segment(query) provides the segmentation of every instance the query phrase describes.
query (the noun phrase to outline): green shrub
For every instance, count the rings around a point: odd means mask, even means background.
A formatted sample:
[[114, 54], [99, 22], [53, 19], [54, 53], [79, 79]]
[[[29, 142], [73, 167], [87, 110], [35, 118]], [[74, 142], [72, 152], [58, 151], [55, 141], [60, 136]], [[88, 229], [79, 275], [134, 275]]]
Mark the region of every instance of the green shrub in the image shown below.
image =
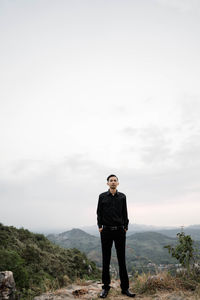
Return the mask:
[[24, 259], [21, 258], [15, 251], [3, 249], [0, 249], [0, 270], [7, 270], [12, 271], [15, 279], [16, 285], [20, 288], [27, 288], [29, 287], [28, 272], [27, 272]]
[[8, 227], [0, 224], [0, 270], [7, 270], [13, 272], [18, 292], [20, 295], [20, 299], [32, 299], [31, 297], [46, 291], [49, 289], [55, 289], [63, 286], [66, 282], [66, 277], [68, 282], [74, 280], [78, 277], [83, 278], [100, 278], [100, 271], [97, 269], [95, 264], [87, 259], [86, 255], [77, 249], [64, 249], [52, 243], [42, 234], [34, 234], [23, 228], [17, 229], [12, 226]]

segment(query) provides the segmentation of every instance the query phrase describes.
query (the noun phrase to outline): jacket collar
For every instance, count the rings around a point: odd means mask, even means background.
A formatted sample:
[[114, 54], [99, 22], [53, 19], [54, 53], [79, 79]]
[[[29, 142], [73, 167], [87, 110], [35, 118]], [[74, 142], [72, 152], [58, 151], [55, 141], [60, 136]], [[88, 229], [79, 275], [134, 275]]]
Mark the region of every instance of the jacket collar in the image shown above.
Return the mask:
[[[108, 195], [112, 195], [112, 192], [111, 194], [110, 189], [108, 189], [107, 194]], [[118, 196], [119, 193], [117, 189], [115, 194], [117, 194]]]

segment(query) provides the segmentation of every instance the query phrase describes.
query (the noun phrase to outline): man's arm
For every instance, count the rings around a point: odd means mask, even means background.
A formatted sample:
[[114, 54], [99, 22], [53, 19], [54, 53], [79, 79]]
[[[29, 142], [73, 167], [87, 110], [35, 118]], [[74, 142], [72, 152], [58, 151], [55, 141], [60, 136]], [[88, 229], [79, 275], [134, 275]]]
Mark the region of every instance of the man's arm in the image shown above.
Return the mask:
[[101, 198], [99, 194], [99, 198], [97, 208], [97, 224], [100, 230], [102, 227], [102, 211], [101, 202]]
[[124, 224], [124, 228], [127, 232], [128, 228], [128, 224], [129, 222], [127, 208], [126, 197], [125, 195], [123, 206], [123, 216]]

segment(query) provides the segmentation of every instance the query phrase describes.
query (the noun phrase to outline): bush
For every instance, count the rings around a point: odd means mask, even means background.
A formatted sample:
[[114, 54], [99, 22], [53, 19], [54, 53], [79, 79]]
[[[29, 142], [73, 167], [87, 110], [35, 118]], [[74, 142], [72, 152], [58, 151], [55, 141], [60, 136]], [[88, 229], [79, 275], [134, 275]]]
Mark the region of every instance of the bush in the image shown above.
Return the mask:
[[20, 288], [28, 288], [29, 286], [28, 273], [25, 266], [25, 262], [15, 251], [3, 249], [0, 249], [0, 270], [8, 270], [13, 272], [13, 275], [15, 279], [16, 285]]

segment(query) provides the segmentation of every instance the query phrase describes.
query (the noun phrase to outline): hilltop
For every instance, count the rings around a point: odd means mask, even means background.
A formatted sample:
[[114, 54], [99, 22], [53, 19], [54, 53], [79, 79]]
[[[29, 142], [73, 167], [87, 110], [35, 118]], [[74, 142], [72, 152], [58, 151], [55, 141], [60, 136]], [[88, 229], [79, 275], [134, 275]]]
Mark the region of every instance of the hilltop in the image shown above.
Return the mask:
[[81, 250], [82, 252], [87, 253], [93, 250], [98, 246], [100, 246], [100, 244], [99, 237], [94, 236], [90, 234], [89, 234], [82, 230], [77, 228], [71, 229], [73, 230], [63, 232], [59, 234], [49, 234], [47, 237], [49, 240], [65, 248], [76, 248]]
[[[95, 281], [86, 281], [84, 282], [79, 280], [73, 284], [69, 285], [62, 289], [59, 289], [53, 292], [46, 293], [34, 298], [34, 300], [45, 300], [49, 299], [54, 300], [63, 300], [61, 299], [72, 300], [76, 298], [84, 300], [96, 300], [100, 299], [99, 294], [101, 290], [101, 282]], [[152, 293], [151, 289], [145, 293], [139, 292], [136, 286], [133, 282], [130, 282], [130, 291], [135, 292], [137, 296], [132, 299], [153, 300], [195, 300], [199, 299], [199, 295], [197, 290], [196, 292], [183, 289], [175, 289], [171, 288], [165, 289], [160, 288]], [[121, 294], [120, 284], [119, 280], [111, 280], [111, 288], [107, 298], [105, 299], [112, 300], [125, 300], [130, 299], [126, 296]]]
[[9, 270], [13, 272], [18, 291], [23, 291], [24, 297], [37, 294], [47, 290], [50, 288], [58, 288], [78, 278], [99, 278], [100, 274], [94, 262], [89, 260], [84, 253], [82, 253], [77, 249], [65, 249], [58, 246], [49, 241], [44, 235], [33, 233], [23, 228], [18, 229], [12, 226], [5, 226], [0, 223], [0, 270], [2, 271]]

